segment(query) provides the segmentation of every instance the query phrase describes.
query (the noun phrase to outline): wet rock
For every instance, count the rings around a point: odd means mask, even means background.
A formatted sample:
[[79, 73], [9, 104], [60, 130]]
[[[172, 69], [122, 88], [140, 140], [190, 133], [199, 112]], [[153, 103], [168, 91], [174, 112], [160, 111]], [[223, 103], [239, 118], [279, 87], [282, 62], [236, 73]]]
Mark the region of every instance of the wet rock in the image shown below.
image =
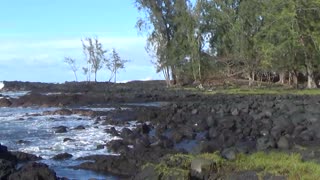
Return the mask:
[[97, 145], [97, 149], [96, 147], [97, 150], [103, 149], [107, 146], [105, 145]]
[[18, 161], [21, 162], [34, 161], [41, 160], [42, 158], [32, 154], [21, 152], [9, 152], [14, 156], [15, 156]]
[[121, 137], [125, 139], [130, 139], [134, 137], [134, 132], [128, 128], [123, 128], [120, 134]]
[[8, 152], [8, 148], [7, 147], [0, 144], [0, 153], [7, 153]]
[[11, 162], [6, 160], [0, 159], [0, 179], [3, 180], [7, 179], [9, 175], [15, 171], [15, 165]]
[[183, 140], [184, 136], [181, 132], [177, 131], [173, 131], [171, 134], [171, 137], [170, 137], [175, 143], [179, 143]]
[[61, 109], [54, 112], [54, 114], [60, 115], [64, 115], [69, 116], [67, 115], [72, 115], [72, 111], [68, 109]]
[[95, 115], [95, 112], [93, 110], [85, 109], [73, 109], [72, 112], [72, 114], [75, 114], [83, 116], [91, 117]]
[[63, 142], [74, 142], [76, 140], [69, 138], [65, 138], [64, 137]]
[[82, 125], [80, 125], [76, 127], [75, 126], [74, 130], [85, 130], [86, 128]]
[[63, 153], [61, 154], [56, 155], [51, 159], [58, 160], [63, 160], [70, 159], [74, 156], [68, 153]]
[[28, 180], [57, 180], [56, 173], [52, 170], [45, 164], [32, 162], [25, 165], [16, 172], [10, 175], [8, 179], [9, 180], [15, 180], [19, 179]]
[[5, 98], [0, 98], [0, 107], [8, 107], [12, 105], [12, 103], [9, 99]]
[[60, 127], [55, 127], [53, 128], [55, 133], [66, 133], [68, 128], [64, 126], [58, 126]]
[[147, 124], [143, 123], [140, 128], [140, 133], [145, 134], [150, 134], [148, 133], [152, 130], [151, 129]]
[[125, 177], [133, 177], [139, 169], [136, 159], [132, 159], [125, 156], [118, 156], [98, 155], [94, 155], [96, 156], [91, 156], [79, 159], [82, 160], [90, 160], [95, 162], [86, 162], [74, 167], [76, 169], [81, 169], [92, 170], [94, 171], [108, 173]]
[[32, 141], [19, 140], [15, 143], [20, 144], [30, 144], [31, 142]]
[[113, 141], [108, 142], [106, 146], [107, 146], [108, 150], [109, 150], [116, 153], [127, 152], [129, 150], [128, 146], [129, 145], [122, 140], [111, 140]]
[[110, 128], [105, 130], [105, 132], [112, 135], [113, 136], [120, 136], [118, 132], [115, 128], [116, 127], [112, 127]]
[[170, 139], [164, 136], [160, 136], [162, 137], [159, 137], [157, 141], [149, 145], [153, 147], [159, 146], [157, 147], [167, 148], [169, 149], [174, 147], [174, 142]]
[[6, 160], [11, 162], [15, 163], [17, 162], [17, 158], [9, 152], [7, 147], [0, 144], [0, 159]]
[[135, 143], [134, 147], [135, 145], [135, 148], [148, 148], [150, 145], [151, 144], [149, 140], [148, 136], [143, 136], [141, 137], [136, 139]]
[[194, 131], [193, 132], [193, 128], [187, 125], [183, 126], [182, 125], [179, 129], [179, 131], [185, 138], [190, 139], [190, 140], [195, 138], [196, 135]]

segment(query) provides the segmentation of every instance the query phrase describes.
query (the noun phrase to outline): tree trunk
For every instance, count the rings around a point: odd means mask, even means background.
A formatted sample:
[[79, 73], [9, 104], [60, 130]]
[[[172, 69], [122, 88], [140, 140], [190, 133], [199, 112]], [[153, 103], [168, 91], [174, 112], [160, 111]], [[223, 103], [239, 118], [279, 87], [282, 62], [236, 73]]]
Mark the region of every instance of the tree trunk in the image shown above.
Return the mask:
[[314, 74], [312, 69], [312, 65], [310, 61], [311, 60], [306, 59], [306, 63], [307, 79], [307, 88], [310, 89], [315, 88], [317, 87], [315, 81]]
[[250, 75], [249, 73], [249, 86], [251, 87], [253, 84], [255, 80], [255, 74], [253, 71]]
[[78, 81], [76, 72], [74, 71], [75, 78], [76, 82]]
[[298, 78], [296, 73], [292, 73], [293, 85], [295, 88], [298, 88]]
[[173, 85], [176, 85], [177, 83], [177, 78], [175, 70], [175, 69], [172, 65], [171, 70], [171, 74], [173, 82]]
[[279, 75], [279, 82], [280, 84], [284, 84], [285, 80], [285, 73], [284, 72], [280, 72]]

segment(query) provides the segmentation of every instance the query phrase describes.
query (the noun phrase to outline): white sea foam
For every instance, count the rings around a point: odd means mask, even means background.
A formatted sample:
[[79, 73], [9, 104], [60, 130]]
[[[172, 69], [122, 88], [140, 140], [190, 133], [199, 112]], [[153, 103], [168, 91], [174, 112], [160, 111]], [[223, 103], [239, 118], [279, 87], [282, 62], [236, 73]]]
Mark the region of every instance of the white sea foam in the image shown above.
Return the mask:
[[7, 96], [11, 98], [18, 98], [25, 95], [29, 93], [31, 91], [4, 91], [6, 92], [1, 92], [2, 95]]
[[0, 90], [4, 88], [4, 86], [5, 86], [3, 82], [0, 82]]
[[[75, 159], [79, 157], [96, 154], [113, 154], [107, 150], [109, 149], [103, 149], [97, 150], [97, 145], [105, 144], [109, 141], [120, 137], [113, 137], [105, 132], [105, 128], [110, 128], [111, 126], [99, 124], [95, 125], [93, 120], [87, 117], [77, 115], [67, 116], [54, 115], [42, 116], [26, 116], [26, 114], [37, 113], [47, 110], [56, 110], [56, 108], [36, 109], [37, 108], [0, 108], [0, 143], [7, 145], [12, 150], [16, 150], [37, 155], [49, 160], [55, 155], [62, 153], [69, 153], [73, 155]], [[66, 126], [69, 130], [65, 133], [55, 133], [53, 127], [57, 127], [60, 126]], [[74, 128], [80, 125], [85, 126], [85, 130], [75, 130]], [[137, 122], [132, 122], [127, 126], [132, 129]], [[29, 143], [16, 144], [20, 139]], [[69, 138], [73, 140], [69, 141], [63, 142], [65, 138]], [[124, 127], [114, 127], [118, 130], [120, 130]]]

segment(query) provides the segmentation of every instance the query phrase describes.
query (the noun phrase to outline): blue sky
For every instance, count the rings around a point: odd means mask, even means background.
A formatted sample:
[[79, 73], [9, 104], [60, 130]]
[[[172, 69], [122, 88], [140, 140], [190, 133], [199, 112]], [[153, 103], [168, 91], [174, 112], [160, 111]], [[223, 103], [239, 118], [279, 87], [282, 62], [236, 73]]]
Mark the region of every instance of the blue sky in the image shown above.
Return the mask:
[[[135, 28], [135, 24], [140, 15], [134, 5], [133, 0], [23, 0], [2, 0], [0, 8], [0, 80], [14, 80], [29, 81], [56, 82], [73, 81], [74, 77], [67, 64], [63, 63], [64, 56], [70, 56], [76, 58], [79, 67], [84, 66], [85, 61], [82, 53], [81, 44], [81, 38], [97, 36], [103, 44], [106, 49], [116, 48], [122, 58], [131, 60], [126, 65], [126, 69], [119, 72], [118, 81], [157, 79], [162, 79], [161, 74], [156, 74], [154, 66], [151, 62], [151, 57], [145, 52], [145, 37], [140, 35]], [[109, 76], [107, 71], [103, 69], [98, 73], [98, 81], [103, 81], [107, 80]], [[79, 69], [77, 73], [80, 80], [86, 80]]]

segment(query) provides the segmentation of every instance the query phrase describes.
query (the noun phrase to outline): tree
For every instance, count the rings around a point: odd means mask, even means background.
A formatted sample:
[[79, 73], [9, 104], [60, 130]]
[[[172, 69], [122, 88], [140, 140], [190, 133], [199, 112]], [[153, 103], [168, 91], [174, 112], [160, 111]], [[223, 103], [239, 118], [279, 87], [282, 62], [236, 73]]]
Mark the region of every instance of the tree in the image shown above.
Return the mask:
[[104, 50], [102, 45], [97, 38], [91, 39], [93, 38], [85, 38], [85, 40], [82, 40], [83, 51], [85, 55], [88, 66], [88, 67], [83, 69], [85, 73], [94, 73], [95, 81], [96, 83], [97, 81], [97, 72], [102, 68], [103, 64], [106, 60], [105, 55], [107, 52], [107, 50]]
[[135, 0], [138, 9], [147, 15], [136, 23], [140, 31], [145, 30], [148, 34], [147, 45], [146, 49], [156, 57], [157, 72], [163, 71], [168, 85], [174, 84], [184, 78], [191, 78], [195, 81], [201, 81], [206, 74], [221, 75], [225, 77], [248, 78], [250, 86], [256, 80], [270, 79], [271, 75], [275, 77], [279, 75], [282, 85], [287, 77], [289, 83], [293, 81], [294, 85], [298, 85], [298, 75], [303, 75], [307, 79], [307, 87], [312, 88], [316, 87], [320, 73], [320, 0], [314, 0], [289, 0], [285, 1], [271, 0], [264, 1], [260, 0], [243, 1], [239, 0], [197, 0], [194, 5], [187, 0]]
[[114, 77], [114, 81], [116, 84], [117, 73], [119, 69], [121, 69], [125, 68], [124, 64], [129, 61], [127, 60], [125, 60], [121, 59], [118, 53], [115, 49], [112, 49], [110, 61], [106, 61], [106, 65], [109, 70], [110, 70], [111, 74], [109, 79], [109, 83]]
[[78, 71], [78, 67], [76, 65], [76, 60], [70, 57], [65, 57], [64, 60], [64, 62], [68, 64], [69, 65], [71, 70], [73, 71], [75, 78], [76, 81], [78, 81], [76, 72]]

